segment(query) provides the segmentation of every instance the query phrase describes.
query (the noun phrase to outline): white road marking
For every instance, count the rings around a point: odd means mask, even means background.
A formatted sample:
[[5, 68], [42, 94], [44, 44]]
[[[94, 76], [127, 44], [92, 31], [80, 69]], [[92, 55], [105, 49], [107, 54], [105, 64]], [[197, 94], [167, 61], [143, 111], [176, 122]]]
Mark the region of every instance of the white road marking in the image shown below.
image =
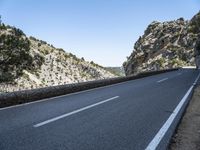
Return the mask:
[[198, 80], [200, 76], [200, 73], [194, 82], [193, 85], [196, 85]]
[[181, 68], [190, 69], [195, 69], [197, 67], [195, 66], [184, 66]]
[[91, 108], [107, 102], [115, 99], [119, 98], [119, 96], [115, 96], [115, 97], [110, 98], [94, 104], [84, 107], [74, 111], [70, 112], [54, 118], [44, 121], [33, 126], [34, 127], [36, 128], [47, 124], [58, 120], [72, 115], [80, 112]]
[[164, 78], [164, 79], [157, 81], [159, 83], [164, 81], [169, 79], [168, 78]]
[[188, 97], [192, 91], [192, 90], [194, 87], [194, 86], [197, 82], [200, 76], [200, 74], [199, 74], [193, 84], [186, 93], [177, 106], [174, 110], [173, 112], [162, 127], [161, 128], [152, 140], [146, 148], [145, 150], [155, 150], [159, 144], [162, 139], [165, 135], [175, 118], [179, 112], [186, 101]]

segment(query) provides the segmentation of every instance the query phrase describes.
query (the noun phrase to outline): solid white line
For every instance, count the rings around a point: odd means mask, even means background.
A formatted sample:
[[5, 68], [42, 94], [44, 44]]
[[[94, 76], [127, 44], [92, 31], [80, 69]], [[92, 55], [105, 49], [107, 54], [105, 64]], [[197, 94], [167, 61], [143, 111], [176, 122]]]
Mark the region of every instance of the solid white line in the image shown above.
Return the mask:
[[44, 121], [33, 126], [34, 127], [36, 128], [47, 124], [58, 120], [72, 115], [80, 112], [91, 108], [107, 102], [115, 99], [119, 98], [119, 96], [115, 96], [115, 97], [110, 98], [100, 102], [87, 106], [74, 111], [70, 112], [54, 118]]
[[193, 87], [194, 89], [194, 84], [195, 82], [195, 85], [198, 80], [200, 76], [200, 74], [199, 74], [193, 84], [186, 93], [177, 106], [174, 110], [173, 112], [170, 116], [165, 123], [158, 132], [153, 139], [146, 148], [145, 150], [155, 150], [166, 133], [174, 120], [177, 115], [186, 101], [188, 97], [192, 91]]
[[169, 79], [168, 78], [164, 78], [164, 79], [157, 81], [159, 83], [164, 81]]
[[200, 76], [200, 73], [194, 82], [193, 86], [194, 85], [196, 85], [198, 80]]

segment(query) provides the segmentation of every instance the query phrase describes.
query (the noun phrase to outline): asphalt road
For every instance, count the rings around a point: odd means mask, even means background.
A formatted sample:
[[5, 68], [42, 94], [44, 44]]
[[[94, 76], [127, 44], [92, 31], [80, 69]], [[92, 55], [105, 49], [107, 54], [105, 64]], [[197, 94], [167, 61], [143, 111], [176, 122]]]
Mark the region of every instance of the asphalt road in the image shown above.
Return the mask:
[[[182, 69], [180, 70], [161, 74], [122, 83], [114, 85], [63, 96], [25, 105], [3, 109], [0, 109], [0, 150], [123, 150], [158, 149], [165, 149], [176, 123], [180, 116], [181, 111], [186, 103], [186, 101], [181, 108], [177, 116], [175, 112], [177, 107], [184, 98], [189, 99], [190, 94], [189, 90], [199, 75], [200, 71], [192, 69]], [[171, 124], [168, 122], [173, 115], [175, 117]], [[158, 134], [158, 139], [155, 138]]]

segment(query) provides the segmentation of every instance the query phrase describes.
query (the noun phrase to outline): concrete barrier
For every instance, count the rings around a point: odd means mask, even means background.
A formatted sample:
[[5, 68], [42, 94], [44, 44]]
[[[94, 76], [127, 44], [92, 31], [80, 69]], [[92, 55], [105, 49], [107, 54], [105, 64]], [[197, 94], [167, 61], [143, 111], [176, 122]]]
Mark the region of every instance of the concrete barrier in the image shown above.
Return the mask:
[[1, 93], [0, 96], [0, 107], [4, 107], [30, 102], [39, 100], [52, 97], [73, 93], [90, 89], [104, 86], [118, 83], [131, 80], [137, 79], [145, 77], [162, 73], [172, 71], [178, 70], [180, 68], [177, 68], [173, 69], [169, 69], [157, 71], [152, 71], [140, 73], [136, 75], [133, 76], [121, 77], [107, 79], [92, 81], [85, 82], [79, 83], [62, 85], [49, 87], [42, 88], [29, 90], [19, 91], [7, 93]]

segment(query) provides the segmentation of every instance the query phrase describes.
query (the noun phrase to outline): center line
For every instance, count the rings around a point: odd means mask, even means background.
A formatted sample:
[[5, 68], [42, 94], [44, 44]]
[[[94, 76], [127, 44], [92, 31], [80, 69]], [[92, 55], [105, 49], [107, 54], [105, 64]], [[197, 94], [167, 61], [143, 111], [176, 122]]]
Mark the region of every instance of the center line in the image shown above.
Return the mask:
[[34, 125], [32, 126], [36, 128], [44, 125], [58, 120], [72, 115], [88, 109], [99, 105], [115, 99], [119, 98], [119, 96], [115, 96], [115, 97], [110, 98], [100, 102], [87, 106], [74, 111], [70, 112], [54, 118], [50, 119]]
[[168, 79], [169, 78], [164, 78], [164, 79], [157, 81], [159, 83], [164, 81]]

